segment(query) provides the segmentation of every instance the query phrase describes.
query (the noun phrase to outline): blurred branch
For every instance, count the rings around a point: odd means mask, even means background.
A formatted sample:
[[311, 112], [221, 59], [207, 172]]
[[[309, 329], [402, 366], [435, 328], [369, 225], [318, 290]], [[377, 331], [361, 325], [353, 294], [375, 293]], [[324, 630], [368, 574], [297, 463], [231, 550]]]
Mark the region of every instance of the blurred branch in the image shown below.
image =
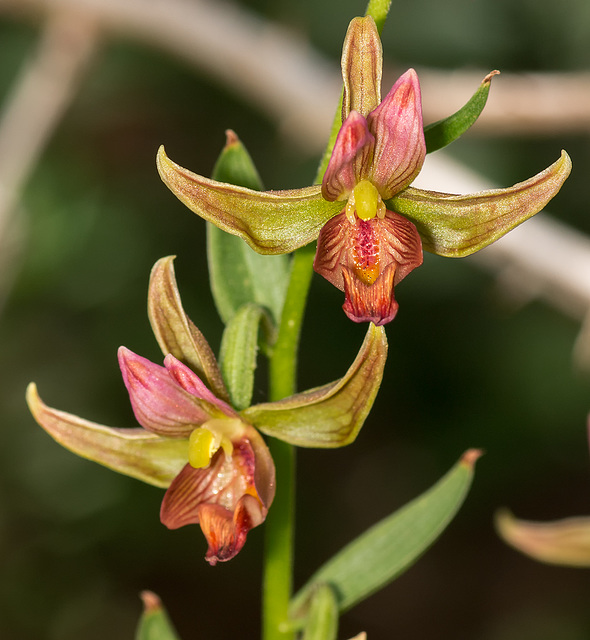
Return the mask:
[[[486, 135], [520, 135], [553, 136], [559, 134], [590, 133], [590, 72], [550, 73], [503, 73], [494, 81], [488, 102], [482, 115], [471, 131]], [[422, 70], [419, 75], [423, 89], [425, 114], [425, 122], [433, 122], [446, 117], [462, 106], [475, 90], [488, 71], [457, 72]]]
[[270, 117], [291, 139], [311, 153], [316, 153], [324, 144], [329, 132], [340, 89], [340, 78], [335, 66], [313, 50], [304, 38], [279, 25], [271, 23], [236, 5], [221, 0], [0, 0], [0, 10], [38, 10], [85, 11], [111, 32], [138, 39], [176, 55], [222, 82]]
[[[104, 28], [139, 39], [179, 56], [225, 83], [276, 121], [285, 133], [310, 152], [319, 152], [325, 141], [339, 92], [340, 80], [337, 68], [311, 49], [304, 39], [281, 27], [262, 20], [244, 9], [223, 1], [188, 0], [6, 0], [0, 0], [0, 10], [87, 12]], [[562, 311], [578, 319], [585, 317], [590, 306], [590, 239], [556, 221], [538, 216], [470, 260], [499, 272], [501, 281], [513, 292], [519, 291], [522, 297], [542, 296]], [[590, 131], [590, 73], [567, 74], [503, 75], [496, 81], [487, 108], [475, 128], [481, 132], [553, 134], [559, 132]], [[456, 110], [478, 86], [485, 73], [456, 73], [424, 71], [421, 76], [425, 100], [425, 122], [437, 120]], [[490, 188], [486, 181], [441, 154], [429, 158], [422, 175], [424, 186], [445, 191], [469, 192]], [[40, 99], [45, 93], [37, 88], [35, 94]]]
[[[327, 60], [311, 48], [305, 38], [279, 25], [266, 21], [243, 8], [223, 0], [55, 0], [0, 0], [0, 10], [22, 11], [83, 11], [93, 16], [104, 28], [127, 37], [133, 37], [174, 54], [221, 81], [274, 120], [291, 141], [309, 152], [316, 153], [322, 149], [329, 129], [340, 88], [340, 75], [335, 63]], [[492, 99], [473, 130], [482, 134], [507, 134], [554, 135], [558, 133], [590, 132], [590, 72], [572, 73], [504, 74], [493, 83]], [[436, 121], [455, 111], [472, 94], [488, 71], [458, 72], [419, 70], [424, 94], [425, 122]]]
[[93, 23], [78, 13], [59, 13], [50, 16], [45, 24], [36, 53], [18, 77], [0, 115], [0, 305], [6, 295], [19, 253], [20, 240], [23, 236], [23, 217], [16, 214], [20, 192], [33, 169], [48, 140], [74, 95], [79, 79], [92, 51], [96, 33]]

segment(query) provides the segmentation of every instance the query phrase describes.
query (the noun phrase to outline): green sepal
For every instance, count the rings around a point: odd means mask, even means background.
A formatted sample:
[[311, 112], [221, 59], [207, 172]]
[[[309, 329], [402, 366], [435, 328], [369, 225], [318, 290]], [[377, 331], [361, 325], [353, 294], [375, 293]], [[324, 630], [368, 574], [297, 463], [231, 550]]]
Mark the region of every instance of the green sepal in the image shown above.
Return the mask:
[[140, 619], [136, 633], [135, 640], [180, 640], [158, 596], [152, 592], [145, 591], [140, 594], [145, 608]]
[[157, 261], [151, 272], [148, 293], [148, 316], [156, 338], [164, 355], [170, 353], [187, 365], [204, 381], [217, 397], [224, 400], [228, 400], [228, 393], [226, 389], [213, 352], [204, 336], [185, 313], [177, 286], [173, 264], [174, 256], [168, 256]]
[[[212, 224], [207, 224], [207, 249], [211, 289], [217, 309], [224, 323], [228, 323], [240, 307], [247, 303], [255, 303], [269, 309], [274, 322], [278, 325], [285, 297], [289, 274], [289, 258], [285, 255], [263, 256], [255, 252], [240, 238], [223, 231]], [[212, 177], [218, 181], [232, 184], [258, 191], [262, 190], [263, 186], [257, 171], [246, 149], [233, 131], [228, 130], [226, 144], [214, 168]]]
[[370, 323], [365, 339], [355, 360], [343, 378], [324, 386], [297, 394], [276, 402], [255, 405], [241, 412], [245, 420], [266, 434], [301, 447], [332, 448], [344, 446], [354, 441], [372, 407], [380, 385], [387, 354], [387, 341], [384, 329]]
[[326, 584], [332, 587], [338, 599], [338, 605], [341, 612], [349, 609], [392, 581], [413, 564], [440, 535], [459, 509], [465, 498], [472, 481], [474, 464], [482, 452], [470, 450], [465, 453], [454, 467], [436, 484], [420, 496], [372, 527], [345, 547], [318, 570], [293, 598], [290, 607], [290, 617], [295, 619], [307, 616], [311, 598], [317, 584]]
[[188, 445], [186, 439], [165, 438], [139, 428], [127, 429], [113, 428], [88, 421], [68, 413], [50, 408], [42, 402], [37, 392], [36, 385], [32, 382], [27, 389], [27, 403], [34, 418], [58, 443], [74, 453], [121, 473], [158, 487], [167, 488], [188, 461]]
[[314, 589], [310, 599], [309, 609], [303, 633], [302, 640], [336, 640], [337, 636], [339, 615], [338, 606], [338, 601], [333, 589], [328, 584], [318, 584]]
[[430, 153], [446, 146], [458, 138], [474, 124], [478, 118], [486, 104], [488, 96], [492, 78], [501, 72], [494, 70], [486, 76], [479, 87], [467, 103], [460, 109], [449, 117], [427, 125], [424, 129], [424, 133], [427, 153]]
[[329, 202], [323, 199], [319, 185], [293, 190], [261, 192], [209, 179], [193, 173], [171, 161], [161, 146], [157, 158], [157, 165], [161, 178], [169, 188], [189, 209], [227, 232], [242, 237], [256, 252], [264, 254], [275, 254], [288, 253], [316, 239], [323, 225], [343, 208], [342, 202]]
[[229, 392], [231, 403], [239, 411], [251, 405], [254, 383], [254, 373], [256, 368], [259, 339], [259, 330], [261, 325], [267, 337], [267, 343], [273, 341], [273, 328], [267, 313], [263, 308], [255, 304], [250, 303], [242, 306], [234, 315], [224, 330], [220, 352], [220, 367]]
[[388, 208], [401, 214], [413, 222], [421, 236], [424, 250], [446, 257], [462, 257], [473, 253], [487, 246], [540, 211], [557, 193], [571, 171], [571, 160], [566, 152], [562, 151], [560, 159], [532, 178], [508, 188], [484, 191], [475, 194], [459, 195], [433, 192], [409, 187], [385, 203]]

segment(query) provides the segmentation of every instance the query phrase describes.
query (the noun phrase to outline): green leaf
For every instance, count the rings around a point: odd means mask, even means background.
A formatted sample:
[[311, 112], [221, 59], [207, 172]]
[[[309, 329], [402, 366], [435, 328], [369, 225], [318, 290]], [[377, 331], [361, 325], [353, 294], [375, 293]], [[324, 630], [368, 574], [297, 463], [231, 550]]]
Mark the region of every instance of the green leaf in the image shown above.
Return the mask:
[[136, 640], [179, 640], [179, 637], [173, 627], [164, 608], [158, 596], [152, 592], [144, 591], [141, 595], [144, 605], [144, 611], [140, 619], [136, 634]]
[[377, 26], [379, 33], [381, 33], [383, 27], [391, 6], [391, 0], [369, 0], [365, 15], [369, 15], [373, 17]]
[[357, 357], [345, 375], [335, 382], [285, 398], [276, 402], [263, 403], [252, 406], [242, 412], [245, 420], [266, 434], [298, 446], [318, 448], [332, 448], [344, 446], [354, 441], [371, 409], [381, 382], [387, 354], [387, 341], [384, 329], [371, 323]]
[[430, 124], [424, 128], [424, 131], [427, 153], [430, 153], [446, 146], [458, 138], [473, 125], [481, 113], [486, 103], [491, 83], [492, 78], [501, 72], [494, 70], [486, 76], [479, 87], [467, 103], [460, 109], [450, 116], [442, 120]]
[[308, 582], [293, 598], [290, 609], [291, 618], [306, 616], [312, 593], [318, 584], [329, 584], [337, 595], [340, 612], [349, 609], [392, 581], [416, 561], [439, 536], [454, 516], [464, 500], [472, 480], [474, 464], [481, 453], [476, 450], [468, 450], [456, 465], [431, 489], [375, 525], [343, 549], [317, 571]]
[[214, 166], [212, 173], [212, 178], [218, 181], [241, 186], [257, 191], [263, 190], [263, 183], [251, 158], [247, 150], [234, 131], [226, 130], [226, 144]]
[[386, 202], [388, 208], [399, 213], [414, 223], [422, 239], [423, 248], [429, 252], [448, 257], [461, 257], [469, 255], [487, 246], [541, 210], [556, 195], [571, 171], [572, 163], [567, 153], [563, 150], [560, 159], [541, 172], [525, 181], [508, 188], [483, 191], [475, 194], [458, 195], [433, 192], [409, 187]]
[[251, 404], [257, 358], [259, 329], [261, 323], [268, 334], [271, 324], [264, 309], [258, 305], [250, 303], [242, 306], [229, 321], [223, 334], [220, 353], [220, 364], [223, 376], [228, 388], [232, 405], [239, 410], [245, 409]]
[[[219, 313], [224, 323], [228, 323], [242, 305], [251, 302], [257, 303], [270, 311], [276, 325], [279, 322], [289, 276], [289, 258], [285, 255], [263, 256], [255, 252], [240, 238], [224, 231], [211, 224], [207, 224], [207, 244], [211, 289]], [[226, 144], [213, 170], [213, 178], [218, 181], [232, 184], [258, 191], [264, 188], [249, 154], [234, 132], [228, 130]]]
[[329, 585], [321, 584], [316, 586], [311, 597], [308, 615], [303, 634], [302, 640], [336, 640], [338, 628], [338, 621], [339, 615], [337, 598], [332, 588]]

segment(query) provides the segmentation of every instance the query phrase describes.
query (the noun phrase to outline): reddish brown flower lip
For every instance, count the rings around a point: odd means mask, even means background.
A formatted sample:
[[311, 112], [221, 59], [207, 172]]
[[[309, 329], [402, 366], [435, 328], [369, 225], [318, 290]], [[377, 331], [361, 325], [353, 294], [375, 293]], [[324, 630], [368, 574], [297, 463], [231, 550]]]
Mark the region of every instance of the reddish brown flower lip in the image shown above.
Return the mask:
[[367, 221], [356, 218], [354, 224], [350, 223], [344, 212], [327, 223], [320, 233], [314, 266], [317, 272], [345, 293], [344, 312], [354, 322], [372, 322], [378, 326], [388, 323], [394, 319], [399, 306], [395, 298], [394, 286], [423, 261], [420, 237], [412, 222], [393, 212], [387, 210], [384, 219], [376, 217]]

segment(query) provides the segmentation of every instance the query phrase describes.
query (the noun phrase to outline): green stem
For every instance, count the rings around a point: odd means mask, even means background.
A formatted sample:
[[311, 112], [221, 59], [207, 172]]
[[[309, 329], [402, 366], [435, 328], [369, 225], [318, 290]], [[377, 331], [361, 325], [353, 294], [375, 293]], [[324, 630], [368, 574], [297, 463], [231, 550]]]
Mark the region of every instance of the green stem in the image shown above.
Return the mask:
[[[294, 531], [295, 469], [295, 450], [292, 445], [276, 439], [271, 439], [270, 446], [277, 472], [277, 491], [265, 524], [265, 560], [263, 580], [263, 640], [292, 640], [295, 632], [281, 629], [281, 625], [287, 621], [289, 604], [292, 591]], [[294, 254], [290, 280], [282, 315], [279, 333], [270, 362], [270, 401], [276, 401], [296, 392], [297, 354], [302, 322], [312, 274], [312, 267], [315, 250], [313, 244], [300, 249]]]
[[367, 7], [366, 14], [372, 16], [374, 19], [379, 32], [381, 33], [391, 5], [391, 0], [369, 0]]
[[[295, 503], [295, 450], [293, 446], [276, 439], [271, 439], [270, 448], [275, 463], [277, 476], [277, 491], [265, 524], [265, 562], [263, 572], [263, 640], [294, 640], [294, 631], [287, 628], [289, 602], [292, 594]], [[297, 356], [302, 322], [313, 271], [312, 269], [315, 247], [313, 243], [296, 251], [293, 258], [290, 281], [282, 314], [278, 337], [270, 361], [270, 401], [277, 401], [296, 392]], [[319, 167], [315, 182], [320, 182], [327, 166], [340, 125], [341, 104], [335, 115], [330, 139]], [[366, 14], [373, 16], [380, 32], [391, 4], [391, 0], [369, 0]]]

